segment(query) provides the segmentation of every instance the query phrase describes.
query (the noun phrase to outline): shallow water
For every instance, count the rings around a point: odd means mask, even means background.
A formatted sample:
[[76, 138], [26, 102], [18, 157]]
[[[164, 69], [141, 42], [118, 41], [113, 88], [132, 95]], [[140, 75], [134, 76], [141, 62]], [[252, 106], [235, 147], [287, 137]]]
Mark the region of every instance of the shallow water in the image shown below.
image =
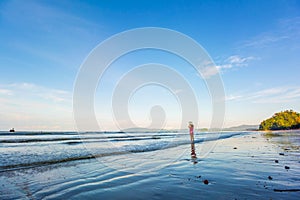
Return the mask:
[[[44, 165], [54, 164], [72, 161], [111, 156], [122, 154], [128, 154], [144, 152], [150, 152], [175, 147], [181, 145], [190, 143], [189, 138], [186, 133], [127, 133], [111, 132], [107, 133], [101, 132], [87, 133], [65, 132], [44, 133], [34, 132], [20, 132], [16, 133], [0, 132], [0, 151], [1, 155], [0, 172], [24, 168], [36, 167]], [[210, 140], [217, 140], [221, 138], [232, 137], [241, 134], [247, 134], [242, 132], [236, 133], [224, 133], [220, 135], [217, 133], [208, 133], [196, 134], [196, 138], [195, 142], [198, 143]]]
[[[207, 133], [196, 134], [195, 154], [198, 156], [205, 145], [211, 144], [216, 146], [206, 157], [191, 157], [191, 145], [188, 140], [189, 136], [184, 133], [137, 133], [133, 134], [113, 133], [86, 133], [82, 134], [72, 133], [33, 134], [21, 133], [14, 135], [2, 132], [0, 138], [1, 161], [0, 166], [0, 199], [64, 199], [68, 198], [77, 199], [143, 199], [147, 198], [156, 199], [176, 198], [193, 199], [255, 199], [299, 199], [300, 193], [294, 190], [300, 189], [300, 173], [299, 132], [291, 132], [286, 133], [262, 134], [258, 132], [228, 132], [217, 135], [219, 139]], [[92, 156], [95, 152], [99, 155], [96, 159]], [[208, 185], [204, 184], [203, 180], [208, 180]], [[285, 170], [285, 165], [291, 168]], [[98, 145], [104, 143], [110, 145]]]

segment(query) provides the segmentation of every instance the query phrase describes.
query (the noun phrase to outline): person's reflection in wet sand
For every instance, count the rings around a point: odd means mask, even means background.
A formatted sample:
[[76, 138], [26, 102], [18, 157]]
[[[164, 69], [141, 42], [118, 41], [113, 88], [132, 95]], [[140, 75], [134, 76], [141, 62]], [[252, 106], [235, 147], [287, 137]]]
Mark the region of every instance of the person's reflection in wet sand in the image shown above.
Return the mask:
[[191, 142], [191, 162], [192, 160], [193, 164], [197, 164], [198, 162], [197, 163], [197, 158], [195, 149], [195, 145], [194, 142]]
[[191, 143], [191, 158], [194, 164], [197, 164], [197, 159], [195, 150], [194, 137], [194, 126], [192, 122], [190, 121], [188, 126], [189, 130], [190, 137]]

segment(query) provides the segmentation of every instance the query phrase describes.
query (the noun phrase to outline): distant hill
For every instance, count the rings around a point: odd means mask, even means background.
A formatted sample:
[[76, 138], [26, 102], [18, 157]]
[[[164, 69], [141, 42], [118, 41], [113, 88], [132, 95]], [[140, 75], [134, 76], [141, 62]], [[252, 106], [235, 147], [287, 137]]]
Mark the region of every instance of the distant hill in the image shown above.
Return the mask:
[[[124, 132], [130, 132], [134, 133], [137, 132], [186, 132], [188, 131], [188, 127], [187, 129], [152, 129], [135, 127], [134, 128], [130, 128], [122, 130]], [[254, 131], [258, 130], [259, 125], [239, 125], [241, 126], [237, 126], [228, 128], [224, 128], [223, 131]], [[210, 129], [210, 130], [206, 128], [201, 128], [194, 130], [197, 132], [215, 131], [219, 131], [219, 129]]]
[[157, 129], [153, 129], [143, 128], [135, 127], [133, 128], [129, 128], [121, 130], [124, 132], [159, 132], [164, 130]]
[[241, 126], [236, 126], [228, 128], [222, 129], [225, 131], [254, 131], [258, 130], [259, 126], [260, 125], [239, 125]]
[[146, 131], [150, 129], [142, 128], [128, 128], [126, 129], [122, 129], [122, 131], [127, 132], [134, 132], [143, 131], [141, 132]]

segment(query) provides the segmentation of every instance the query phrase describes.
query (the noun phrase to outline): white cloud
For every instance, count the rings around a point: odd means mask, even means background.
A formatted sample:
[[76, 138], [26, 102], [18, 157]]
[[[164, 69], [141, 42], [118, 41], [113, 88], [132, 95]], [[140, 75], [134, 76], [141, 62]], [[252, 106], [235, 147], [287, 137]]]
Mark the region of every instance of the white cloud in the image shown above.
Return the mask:
[[10, 96], [14, 94], [13, 93], [11, 90], [5, 89], [1, 89], [0, 87], [0, 95]]
[[178, 89], [174, 91], [173, 90], [174, 94], [178, 94], [183, 92], [183, 89]]
[[230, 101], [242, 98], [242, 96], [240, 95], [230, 95], [226, 96], [225, 100], [228, 101]]
[[0, 130], [7, 130], [12, 127], [14, 127], [18, 130], [41, 130], [40, 127], [45, 127], [44, 130], [54, 130], [56, 126], [58, 130], [73, 130], [72, 105], [72, 96], [70, 92], [46, 87], [30, 83], [14, 83], [12, 84], [0, 85], [0, 103], [1, 107], [0, 114]]
[[206, 79], [219, 73], [221, 73], [229, 69], [239, 67], [243, 67], [248, 65], [249, 61], [256, 59], [256, 58], [252, 56], [246, 57], [242, 57], [238, 55], [232, 55], [223, 61], [223, 63], [219, 65], [213, 65], [215, 64], [210, 62], [208, 63], [204, 63], [201, 71], [202, 77]]
[[204, 79], [206, 79], [210, 78], [210, 77], [215, 75], [219, 73], [219, 70], [217, 66], [208, 66], [203, 68], [202, 67], [201, 74]]
[[224, 68], [230, 68], [234, 66], [247, 66], [249, 61], [254, 60], [252, 59], [256, 59], [252, 56], [246, 57], [241, 57], [238, 55], [233, 55], [226, 59], [226, 60], [228, 64], [226, 64], [225, 63]]
[[228, 101], [250, 101], [253, 103], [283, 103], [299, 101], [300, 99], [300, 87], [293, 86], [291, 87], [278, 87], [266, 89], [255, 92], [245, 94], [233, 95], [228, 95], [226, 99]]
[[0, 85], [0, 96], [12, 96], [22, 98], [38, 98], [55, 102], [71, 102], [71, 93], [67, 91], [49, 88], [41, 86], [36, 85], [31, 83], [14, 83], [12, 84]]

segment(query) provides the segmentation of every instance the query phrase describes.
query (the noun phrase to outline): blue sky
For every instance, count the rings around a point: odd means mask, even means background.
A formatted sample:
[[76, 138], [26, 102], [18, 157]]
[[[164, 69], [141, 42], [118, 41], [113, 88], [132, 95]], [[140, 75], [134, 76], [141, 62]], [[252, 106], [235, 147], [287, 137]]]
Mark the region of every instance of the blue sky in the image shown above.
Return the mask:
[[[167, 1], [32, 1], [0, 1], [0, 64], [1, 68], [0, 79], [0, 130], [7, 130], [12, 127], [21, 130], [74, 130], [76, 127], [73, 120], [72, 101], [73, 86], [81, 65], [92, 49], [110, 36], [129, 29], [144, 27], [161, 27], [175, 30], [187, 35], [200, 43], [214, 61], [222, 76], [226, 97], [225, 127], [246, 124], [256, 124], [276, 112], [287, 109], [300, 110], [300, 5], [300, 1]], [[191, 66], [175, 56], [164, 52], [146, 50], [139, 52], [134, 52], [119, 59], [107, 70], [95, 94], [95, 112], [98, 120], [104, 129], [116, 129], [111, 110], [111, 97], [116, 84], [123, 74], [141, 64], [152, 62], [160, 63], [170, 66], [188, 80], [198, 98], [200, 127], [210, 127], [211, 105], [209, 93], [202, 78], [196, 75]], [[180, 109], [174, 97], [161, 87], [150, 86], [138, 90], [129, 102], [129, 113], [137, 126], [147, 127], [151, 121], [149, 114], [152, 107], [158, 104], [164, 108], [167, 118], [165, 128], [177, 128], [180, 120]]]

